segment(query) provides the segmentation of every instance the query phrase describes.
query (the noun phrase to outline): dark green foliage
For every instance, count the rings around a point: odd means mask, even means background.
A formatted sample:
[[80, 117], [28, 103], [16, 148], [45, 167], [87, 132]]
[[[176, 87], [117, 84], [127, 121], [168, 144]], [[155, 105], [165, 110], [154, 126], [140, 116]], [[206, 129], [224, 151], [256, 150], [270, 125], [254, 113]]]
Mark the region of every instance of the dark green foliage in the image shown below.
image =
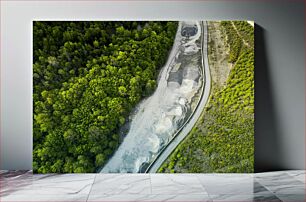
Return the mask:
[[234, 24], [243, 39], [244, 40], [248, 43], [250, 47], [254, 47], [254, 28], [246, 21], [233, 21]]
[[78, 172], [95, 172], [99, 167], [103, 166], [119, 145], [118, 129], [125, 121], [132, 108], [145, 96], [149, 95], [156, 89], [156, 81], [159, 68], [163, 65], [172, 46], [177, 27], [177, 22], [67, 22], [34, 22], [33, 30], [34, 34], [34, 50], [33, 79], [34, 89], [33, 98], [34, 112], [33, 135], [34, 139], [33, 164], [34, 173], [44, 173], [55, 172], [59, 173]]
[[229, 61], [230, 62], [234, 63], [237, 60], [241, 50], [242, 44], [243, 43], [241, 38], [239, 36], [237, 32], [233, 26], [231, 21], [222, 21], [221, 24], [225, 29], [227, 37], [227, 42], [229, 45], [230, 46]]
[[[244, 46], [240, 49], [240, 53], [233, 68], [230, 73], [225, 87], [219, 88], [213, 86], [213, 91], [208, 104], [200, 118], [193, 129], [183, 142], [181, 143], [160, 168], [158, 172], [185, 172], [194, 173], [203, 172], [205, 173], [216, 172], [220, 173], [253, 172], [254, 166], [254, 51], [253, 47], [248, 47]], [[233, 33], [234, 28], [227, 22], [222, 22], [225, 28], [232, 53], [236, 39], [241, 42], [241, 40], [238, 35]], [[248, 29], [254, 29], [250, 25]]]

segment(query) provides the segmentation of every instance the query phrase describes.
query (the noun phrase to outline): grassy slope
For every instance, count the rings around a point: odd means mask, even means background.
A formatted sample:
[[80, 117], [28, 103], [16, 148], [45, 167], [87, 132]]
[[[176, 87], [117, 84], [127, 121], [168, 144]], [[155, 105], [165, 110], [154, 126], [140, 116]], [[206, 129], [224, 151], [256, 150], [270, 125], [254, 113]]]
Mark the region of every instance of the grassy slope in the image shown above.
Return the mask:
[[[159, 170], [159, 172], [184, 172], [188, 173], [197, 172], [253, 172], [254, 162], [254, 54], [253, 43], [254, 45], [253, 28], [246, 22], [235, 22], [236, 29], [234, 29], [231, 22], [222, 22], [221, 25], [225, 30], [227, 37], [227, 42], [230, 48], [229, 59], [234, 65], [224, 87], [213, 86], [213, 89], [208, 106], [206, 106], [200, 118], [191, 132], [181, 144], [176, 149], [164, 163]], [[243, 44], [241, 37], [245, 41], [249, 43], [249, 47]], [[239, 32], [238, 36], [236, 28]]]

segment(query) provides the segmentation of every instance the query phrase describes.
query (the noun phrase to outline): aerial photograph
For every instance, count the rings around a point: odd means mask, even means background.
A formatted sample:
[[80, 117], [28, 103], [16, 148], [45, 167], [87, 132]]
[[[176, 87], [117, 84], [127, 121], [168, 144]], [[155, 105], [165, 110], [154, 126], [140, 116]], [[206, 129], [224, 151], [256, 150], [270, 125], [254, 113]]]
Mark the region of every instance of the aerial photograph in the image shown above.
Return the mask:
[[250, 173], [254, 172], [254, 21], [198, 21], [33, 21], [33, 173]]

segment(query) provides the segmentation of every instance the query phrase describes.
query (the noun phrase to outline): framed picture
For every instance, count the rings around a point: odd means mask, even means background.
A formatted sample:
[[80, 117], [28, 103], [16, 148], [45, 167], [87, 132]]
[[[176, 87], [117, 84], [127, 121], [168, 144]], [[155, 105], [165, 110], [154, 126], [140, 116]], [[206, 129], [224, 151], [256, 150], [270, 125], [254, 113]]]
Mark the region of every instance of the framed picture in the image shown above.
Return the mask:
[[254, 23], [250, 21], [197, 21], [33, 21], [33, 172], [40, 173], [161, 173], [249, 173], [254, 171]]

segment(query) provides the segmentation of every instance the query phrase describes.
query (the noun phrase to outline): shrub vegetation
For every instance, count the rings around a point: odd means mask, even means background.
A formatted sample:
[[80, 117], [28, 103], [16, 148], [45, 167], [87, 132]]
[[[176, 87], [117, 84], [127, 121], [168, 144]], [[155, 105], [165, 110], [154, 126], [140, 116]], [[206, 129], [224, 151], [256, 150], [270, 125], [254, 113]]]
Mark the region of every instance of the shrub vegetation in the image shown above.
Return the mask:
[[[195, 126], [185, 139], [175, 150], [159, 169], [159, 172], [167, 172], [174, 173], [178, 172], [197, 173], [201, 172], [208, 173], [212, 172], [223, 173], [250, 172], [254, 172], [254, 73], [254, 47], [249, 45], [254, 43], [253, 32], [254, 28], [246, 22], [234, 22], [238, 28], [238, 33], [230, 21], [223, 21], [221, 24], [227, 36], [227, 43], [230, 49], [229, 56], [229, 62], [233, 63], [233, 67], [224, 87], [214, 87], [209, 102]], [[242, 41], [242, 37], [250, 44], [245, 46]]]

